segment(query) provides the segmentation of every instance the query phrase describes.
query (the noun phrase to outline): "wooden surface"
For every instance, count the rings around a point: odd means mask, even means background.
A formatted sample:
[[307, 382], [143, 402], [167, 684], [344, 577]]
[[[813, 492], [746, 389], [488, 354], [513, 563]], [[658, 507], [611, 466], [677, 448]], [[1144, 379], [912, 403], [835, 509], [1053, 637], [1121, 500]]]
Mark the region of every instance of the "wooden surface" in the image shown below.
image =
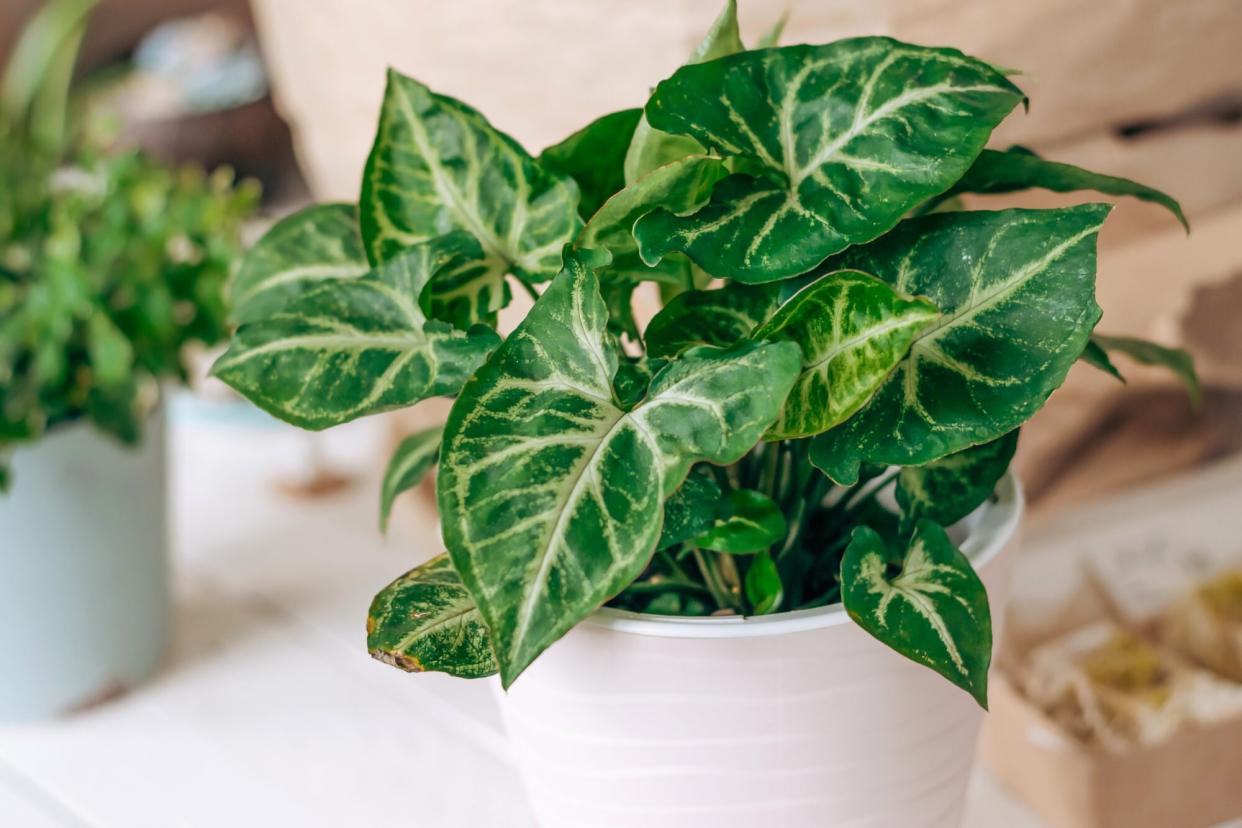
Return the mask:
[[[174, 405], [172, 439], [177, 625], [166, 666], [151, 684], [107, 705], [51, 724], [0, 727], [0, 826], [19, 828], [339, 828], [364, 824], [370, 828], [524, 828], [532, 823], [487, 682], [462, 682], [437, 675], [409, 676], [370, 660], [365, 653], [363, 623], [370, 596], [390, 579], [438, 549], [431, 517], [413, 508], [400, 509], [387, 542], [377, 532], [377, 480], [368, 479], [333, 497], [301, 501], [278, 493], [276, 470], [295, 468], [306, 439], [283, 428], [216, 421]], [[975, 777], [967, 828], [1037, 828], [1037, 824], [985, 777]]]

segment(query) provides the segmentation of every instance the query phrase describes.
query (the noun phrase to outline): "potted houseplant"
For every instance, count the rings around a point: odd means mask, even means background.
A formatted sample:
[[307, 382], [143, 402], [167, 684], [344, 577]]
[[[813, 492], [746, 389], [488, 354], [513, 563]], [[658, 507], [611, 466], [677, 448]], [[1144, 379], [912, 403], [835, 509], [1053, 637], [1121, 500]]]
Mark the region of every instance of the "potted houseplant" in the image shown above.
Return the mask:
[[[238, 330], [213, 372], [276, 417], [315, 430], [440, 394], [457, 397], [444, 428], [412, 435], [397, 449], [385, 477], [380, 510], [435, 465], [445, 553], [396, 580], [377, 595], [367, 622], [370, 653], [399, 668], [477, 678], [499, 672], [509, 727], [522, 755], [542, 825], [743, 825], [758, 817], [780, 824], [950, 825], [959, 813], [979, 715], [1022, 495], [1007, 470], [1020, 428], [1081, 358], [1114, 372], [1108, 349], [1182, 366], [1185, 355], [1126, 339], [1095, 337], [1095, 237], [1109, 209], [1100, 204], [1045, 210], [964, 211], [957, 196], [1038, 187], [1137, 196], [1182, 213], [1174, 200], [1146, 187], [1011, 150], [984, 150], [990, 132], [1024, 97], [1002, 70], [957, 52], [871, 38], [745, 51], [730, 2], [688, 64], [658, 85], [644, 107], [605, 116], [534, 158], [469, 106], [392, 72], [358, 204], [316, 205], [281, 222], [250, 251], [232, 288]], [[494, 326], [514, 287], [537, 296], [533, 309], [506, 338]], [[633, 314], [633, 291], [645, 281], [658, 285], [664, 306], [644, 327]]]
[[158, 380], [187, 376], [181, 348], [188, 342], [212, 343], [226, 335], [223, 284], [240, 249], [240, 224], [257, 200], [253, 186], [234, 188], [228, 170], [209, 176], [195, 169], [171, 170], [135, 152], [102, 152], [92, 130], [70, 121], [81, 109], [67, 106], [70, 78], [91, 2], [60, 0], [43, 7], [25, 30], [4, 75], [0, 113], [0, 490], [0, 609], [0, 645], [7, 662], [0, 688], [0, 719], [38, 718], [74, 709], [134, 684], [155, 669], [168, 628], [163, 429]]

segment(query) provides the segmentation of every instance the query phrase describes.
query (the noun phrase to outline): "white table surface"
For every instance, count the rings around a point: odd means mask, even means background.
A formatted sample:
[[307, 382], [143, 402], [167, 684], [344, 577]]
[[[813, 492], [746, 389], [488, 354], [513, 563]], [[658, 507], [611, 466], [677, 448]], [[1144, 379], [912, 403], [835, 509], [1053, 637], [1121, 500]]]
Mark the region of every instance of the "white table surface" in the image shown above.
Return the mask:
[[[165, 667], [151, 683], [106, 705], [53, 723], [0, 727], [0, 828], [354, 828], [414, 828], [523, 828], [533, 824], [486, 682], [464, 682], [433, 674], [410, 676], [371, 660], [364, 650], [364, 620], [369, 599], [382, 585], [439, 549], [431, 517], [407, 500], [399, 505], [388, 540], [377, 533], [377, 479], [365, 479], [338, 495], [300, 500], [281, 493], [273, 479], [305, 450], [305, 437], [271, 426], [213, 420], [175, 410], [171, 438], [175, 628]], [[1038, 823], [982, 773], [975, 774], [966, 824], [970, 828], [1038, 828]]]

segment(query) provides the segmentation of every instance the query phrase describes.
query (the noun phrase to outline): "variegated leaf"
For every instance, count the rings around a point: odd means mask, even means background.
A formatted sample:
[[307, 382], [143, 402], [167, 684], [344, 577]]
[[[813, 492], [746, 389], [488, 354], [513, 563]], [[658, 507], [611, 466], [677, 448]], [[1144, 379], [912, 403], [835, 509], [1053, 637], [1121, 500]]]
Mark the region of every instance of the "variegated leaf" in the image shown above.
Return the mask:
[[874, 276], [852, 269], [825, 274], [785, 302], [773, 316], [753, 333], [753, 338], [773, 340], [787, 339], [799, 343], [803, 356], [803, 371], [786, 402], [780, 418], [766, 436], [770, 440], [812, 436], [837, 426], [861, 408], [906, 354], [916, 335], [935, 322], [939, 315], [936, 306], [926, 299], [908, 297]]
[[579, 213], [584, 220], [589, 219], [607, 199], [625, 186], [624, 165], [625, 157], [636, 127], [642, 115], [640, 107], [612, 113], [600, 117], [559, 143], [544, 150], [538, 158], [540, 165], [553, 173], [571, 178], [577, 183], [580, 192]]
[[1019, 430], [1015, 430], [1001, 438], [951, 454], [920, 466], [902, 468], [897, 478], [896, 499], [901, 509], [903, 526], [912, 527], [919, 519], [927, 518], [943, 526], [950, 526], [968, 515], [989, 498], [1008, 468], [1017, 447]]
[[929, 520], [918, 521], [902, 562], [900, 574], [889, 575], [888, 550], [880, 534], [863, 525], [855, 529], [841, 564], [841, 595], [846, 611], [864, 630], [902, 655], [931, 668], [970, 693], [982, 707], [987, 708], [987, 676], [992, 650], [991, 616], [985, 588], [965, 556], [948, 537], [943, 528]]
[[942, 310], [941, 319], [917, 335], [906, 356], [865, 407], [843, 424], [815, 438], [809, 454], [812, 462], [840, 484], [856, 481], [860, 461], [881, 465], [915, 466], [1002, 436], [1025, 422], [1060, 384], [1084, 347], [1101, 311], [1094, 298], [1097, 233], [1110, 207], [1097, 204], [1053, 210], [1018, 210], [935, 214], [907, 221], [882, 239], [833, 258], [824, 268], [856, 268], [876, 275], [904, 294], [926, 296]]
[[1091, 190], [1108, 195], [1129, 196], [1160, 205], [1166, 209], [1188, 230], [1188, 222], [1178, 202], [1163, 192], [1128, 179], [1096, 173], [1072, 165], [1045, 160], [1024, 147], [1012, 147], [1006, 151], [984, 150], [966, 173], [949, 191], [933, 200], [933, 204], [965, 193], [988, 194], [1001, 194], [1036, 188], [1062, 193]]
[[516, 141], [491, 126], [476, 110], [452, 98], [434, 93], [416, 81], [390, 70], [377, 135], [364, 172], [360, 209], [361, 233], [372, 264], [398, 256], [408, 248], [453, 230], [467, 231], [483, 246], [482, 266], [440, 279], [432, 290], [432, 302], [457, 309], [452, 320], [459, 328], [480, 321], [494, 324], [494, 314], [508, 299], [504, 275], [511, 272], [528, 283], [549, 280], [560, 268], [561, 248], [574, 237], [581, 225], [577, 212], [578, 192], [573, 181], [545, 171]]
[[311, 284], [327, 279], [347, 279], [365, 275], [370, 269], [360, 236], [356, 206], [347, 204], [322, 204], [308, 207], [279, 221], [247, 252], [237, 273], [229, 285], [230, 319], [235, 325], [260, 320], [280, 310], [285, 303], [305, 292]]
[[729, 283], [719, 289], [687, 291], [673, 298], [649, 323], [644, 335], [648, 353], [653, 356], [674, 356], [689, 348], [701, 345], [728, 346], [745, 339], [780, 307], [780, 289], [775, 285], [749, 285]]
[[1109, 352], [1122, 353], [1140, 364], [1165, 367], [1174, 373], [1185, 386], [1193, 405], [1198, 406], [1201, 399], [1201, 390], [1193, 359], [1185, 349], [1171, 348], [1140, 338], [1112, 336], [1093, 334], [1089, 346], [1093, 345], [1104, 351], [1106, 360]]
[[892, 228], [906, 212], [952, 185], [971, 165], [993, 129], [1023, 97], [1020, 91], [989, 65], [952, 50], [913, 46], [884, 38], [856, 38], [819, 46], [793, 46], [745, 53], [681, 69], [657, 87], [644, 112], [654, 127], [693, 137], [712, 151], [745, 160], [745, 172], [721, 181], [707, 206], [688, 217], [656, 210], [634, 228], [644, 260], [653, 264], [670, 252], [683, 251], [712, 275], [754, 283], [798, 276], [847, 246], [873, 239]]
[[744, 343], [731, 349], [696, 349], [667, 364], [653, 379], [644, 402], [627, 411], [614, 400], [612, 385], [619, 361], [607, 329], [607, 314], [594, 272], [575, 253], [523, 322], [463, 389], [448, 418], [437, 489], [446, 543], [457, 570], [475, 598], [492, 635], [504, 685], [508, 686], [539, 653], [638, 576], [649, 561], [660, 535], [663, 501], [680, 486], [692, 463], [703, 460], [724, 464], [737, 461], [772, 423], [799, 367], [797, 347], [791, 343]]
[[370, 608], [367, 621], [368, 649], [373, 658], [410, 672], [436, 671], [462, 678], [479, 678], [495, 674], [497, 670], [487, 630], [471, 597], [458, 576], [446, 554], [441, 554], [396, 580], [377, 594]]
[[433, 427], [408, 436], [400, 443], [390, 459], [381, 483], [381, 494], [380, 521], [381, 531], [386, 531], [393, 503], [397, 495], [416, 486], [437, 461], [442, 433], [442, 427]]
[[638, 218], [661, 206], [680, 212], [696, 209], [706, 201], [714, 184], [725, 174], [723, 161], [695, 154], [657, 169], [610, 197], [583, 228], [576, 243], [581, 247], [609, 251], [612, 261], [598, 272], [614, 329], [638, 338], [629, 298], [639, 282], [649, 280], [686, 287], [691, 282], [690, 263], [684, 256], [669, 256], [656, 267], [649, 267], [639, 257], [632, 229]]
[[463, 233], [454, 233], [414, 247], [360, 278], [322, 280], [287, 302], [277, 314], [240, 326], [226, 351], [213, 366], [213, 373], [264, 410], [283, 420], [307, 429], [322, 429], [366, 415], [407, 406], [431, 396], [455, 393], [500, 341], [495, 333], [480, 325], [464, 333], [441, 321], [428, 321], [418, 301], [432, 275], [482, 255], [476, 240]]
[[[705, 150], [697, 141], [687, 135], [674, 135], [652, 128], [644, 115], [636, 126], [624, 163], [624, 176], [627, 184], [634, 183], [656, 169], [690, 155], [702, 154]], [[703, 39], [691, 54], [687, 62], [693, 64], [712, 60], [744, 50], [738, 27], [736, 0], [727, 0], [724, 8]]]

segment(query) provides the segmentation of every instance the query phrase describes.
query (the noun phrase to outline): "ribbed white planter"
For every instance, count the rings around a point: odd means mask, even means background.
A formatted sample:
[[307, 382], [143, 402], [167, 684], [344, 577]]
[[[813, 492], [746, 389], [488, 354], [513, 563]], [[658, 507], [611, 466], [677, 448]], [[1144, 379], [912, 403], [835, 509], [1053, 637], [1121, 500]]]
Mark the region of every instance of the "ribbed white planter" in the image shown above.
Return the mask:
[[[868, 636], [838, 606], [748, 619], [661, 618], [605, 609], [577, 627], [540, 657], [503, 697], [501, 706], [541, 828], [838, 828], [936, 828], [959, 824], [982, 712], [968, 695], [931, 671], [903, 658]], [[998, 499], [962, 522], [960, 540], [988, 589], [996, 633], [1007, 602], [1009, 570], [1023, 504], [1019, 485], [1011, 475], [998, 486]]]
[[84, 423], [55, 429], [35, 444], [17, 449], [12, 460], [14, 478], [11, 492], [0, 496], [0, 715], [0, 721], [39, 719], [68, 712], [126, 690], [150, 675], [158, 665], [168, 635], [169, 601], [166, 537], [165, 447], [163, 417], [159, 411], [146, 423], [142, 446], [130, 450]]

